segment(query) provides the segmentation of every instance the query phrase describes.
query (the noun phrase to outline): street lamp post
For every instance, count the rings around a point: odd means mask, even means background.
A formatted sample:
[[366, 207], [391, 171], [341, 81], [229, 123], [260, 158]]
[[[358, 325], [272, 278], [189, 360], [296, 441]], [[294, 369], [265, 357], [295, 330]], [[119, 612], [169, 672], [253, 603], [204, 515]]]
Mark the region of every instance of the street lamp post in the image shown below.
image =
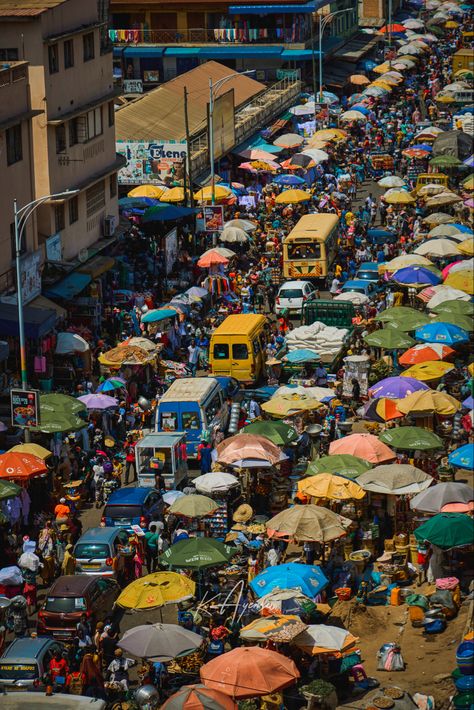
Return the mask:
[[209, 81], [209, 135], [208, 139], [209, 143], [210, 170], [211, 180], [211, 202], [213, 206], [215, 203], [215, 178], [214, 157], [215, 151], [214, 142], [213, 119], [215, 94], [226, 82], [238, 75], [253, 74], [255, 70], [246, 70], [248, 71], [234, 73], [221, 78], [214, 83], [210, 77]]
[[27, 366], [26, 355], [26, 345], [24, 321], [22, 284], [21, 269], [21, 242], [25, 227], [28, 220], [36, 209], [42, 204], [50, 200], [59, 200], [69, 198], [77, 194], [80, 190], [70, 190], [45, 196], [32, 201], [19, 208], [15, 199], [13, 203], [14, 217], [15, 252], [16, 264], [17, 290], [18, 321], [19, 325], [20, 354], [21, 382], [22, 389], [26, 390], [28, 386]]
[[319, 99], [322, 103], [323, 93], [323, 73], [322, 50], [322, 39], [324, 31], [327, 25], [335, 16], [349, 12], [354, 12], [354, 8], [347, 8], [342, 10], [336, 11], [327, 15], [323, 16], [319, 15], [320, 19], [319, 26]]

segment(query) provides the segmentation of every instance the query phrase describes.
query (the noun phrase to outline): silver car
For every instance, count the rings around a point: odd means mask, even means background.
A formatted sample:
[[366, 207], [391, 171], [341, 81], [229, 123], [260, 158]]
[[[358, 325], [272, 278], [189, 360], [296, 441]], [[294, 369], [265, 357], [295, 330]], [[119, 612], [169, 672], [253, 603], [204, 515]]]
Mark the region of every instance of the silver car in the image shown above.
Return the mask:
[[56, 652], [64, 653], [65, 648], [63, 644], [46, 637], [27, 637], [15, 639], [0, 658], [0, 689], [20, 690], [35, 687], [40, 688], [44, 685], [43, 681], [45, 674], [49, 672], [49, 665]]
[[117, 577], [113, 567], [113, 560], [119, 555], [121, 550], [128, 547], [128, 542], [129, 534], [122, 528], [98, 527], [90, 529], [82, 535], [76, 544], [73, 553], [76, 559], [76, 574], [83, 574], [98, 575], [106, 577]]

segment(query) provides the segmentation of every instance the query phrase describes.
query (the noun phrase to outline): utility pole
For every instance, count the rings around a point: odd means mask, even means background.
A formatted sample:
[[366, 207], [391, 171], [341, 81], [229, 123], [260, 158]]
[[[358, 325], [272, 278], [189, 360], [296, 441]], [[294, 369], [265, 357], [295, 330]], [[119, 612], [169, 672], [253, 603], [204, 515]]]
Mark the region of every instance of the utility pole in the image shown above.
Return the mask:
[[[186, 207], [188, 203], [186, 190], [189, 186], [190, 198], [190, 207], [194, 208], [193, 182], [192, 177], [191, 152], [191, 148], [189, 128], [188, 105], [188, 93], [186, 85], [184, 88], [184, 112], [185, 126], [186, 148], [185, 169], [184, 174], [185, 196], [185, 200]], [[193, 216], [192, 225], [192, 241], [193, 257], [196, 253], [196, 226], [195, 216]]]

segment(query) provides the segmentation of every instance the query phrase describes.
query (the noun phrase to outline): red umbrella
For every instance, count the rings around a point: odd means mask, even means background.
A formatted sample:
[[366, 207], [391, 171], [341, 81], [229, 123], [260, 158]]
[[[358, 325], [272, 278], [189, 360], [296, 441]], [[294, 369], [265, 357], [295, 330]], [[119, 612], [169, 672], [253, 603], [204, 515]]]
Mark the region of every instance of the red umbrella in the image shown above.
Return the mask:
[[34, 476], [39, 475], [47, 471], [44, 460], [34, 455], [23, 453], [10, 451], [0, 456], [0, 478], [5, 479], [21, 479], [26, 480]]
[[210, 251], [199, 259], [197, 263], [198, 267], [207, 268], [217, 265], [225, 265], [229, 263], [229, 260], [217, 252], [215, 251]]
[[194, 684], [185, 686], [168, 698], [168, 700], [161, 706], [161, 710], [237, 710], [238, 706], [230, 697], [214, 689], [209, 688], [202, 684]]
[[407, 28], [400, 24], [396, 24], [388, 25], [384, 26], [379, 32], [383, 34], [390, 32], [393, 33], [405, 33], [407, 29]]

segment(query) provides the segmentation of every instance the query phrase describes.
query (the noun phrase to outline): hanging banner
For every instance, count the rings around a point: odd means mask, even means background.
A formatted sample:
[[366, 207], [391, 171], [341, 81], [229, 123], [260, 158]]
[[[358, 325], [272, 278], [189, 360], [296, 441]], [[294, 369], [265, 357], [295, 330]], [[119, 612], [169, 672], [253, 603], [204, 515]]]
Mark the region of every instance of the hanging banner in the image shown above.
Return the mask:
[[184, 180], [185, 159], [187, 154], [187, 141], [178, 142], [162, 141], [157, 140], [152, 142], [138, 142], [116, 141], [116, 152], [123, 156], [127, 161], [126, 166], [118, 171], [118, 183], [125, 185], [137, 185], [145, 183], [152, 184], [162, 184], [167, 182]]
[[12, 426], [23, 427], [37, 427], [40, 423], [40, 403], [38, 390], [27, 390], [13, 389], [10, 392], [11, 406], [11, 416]]

